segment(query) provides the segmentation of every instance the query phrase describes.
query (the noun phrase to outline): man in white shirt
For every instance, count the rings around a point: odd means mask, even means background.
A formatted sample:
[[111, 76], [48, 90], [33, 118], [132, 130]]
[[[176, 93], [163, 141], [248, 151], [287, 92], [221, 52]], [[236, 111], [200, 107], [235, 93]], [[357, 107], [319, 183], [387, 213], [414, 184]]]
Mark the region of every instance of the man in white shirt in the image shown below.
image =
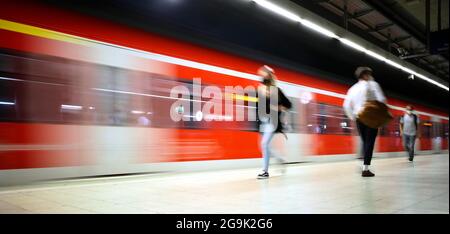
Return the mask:
[[386, 99], [381, 88], [372, 76], [372, 69], [368, 67], [358, 67], [355, 72], [356, 79], [357, 77], [359, 81], [349, 89], [343, 105], [346, 115], [352, 120], [356, 120], [358, 131], [362, 141], [364, 161], [362, 173], [362, 177], [371, 177], [376, 176], [369, 169], [373, 153], [376, 138], [378, 133], [378, 129], [371, 128], [360, 122], [357, 118], [358, 114], [363, 108], [366, 102], [370, 100], [376, 100], [383, 103], [386, 103]]
[[417, 115], [413, 113], [413, 108], [411, 105], [407, 105], [409, 106], [406, 106], [406, 112], [402, 118], [401, 116], [400, 123], [400, 133], [403, 137], [403, 140], [404, 146], [409, 156], [409, 161], [413, 162], [414, 156], [414, 149], [416, 136], [420, 137], [420, 130], [419, 125], [420, 121]]

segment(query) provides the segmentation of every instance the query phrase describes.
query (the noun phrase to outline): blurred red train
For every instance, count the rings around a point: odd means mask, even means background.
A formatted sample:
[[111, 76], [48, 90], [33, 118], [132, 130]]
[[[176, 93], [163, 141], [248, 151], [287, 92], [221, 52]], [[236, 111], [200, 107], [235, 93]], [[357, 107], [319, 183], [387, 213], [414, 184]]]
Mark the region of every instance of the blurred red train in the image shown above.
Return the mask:
[[[256, 165], [260, 163], [257, 126], [253, 121], [203, 121], [191, 113], [184, 113], [194, 121], [184, 122], [173, 122], [170, 117], [171, 107], [176, 99], [170, 97], [170, 89], [181, 84], [191, 90], [192, 78], [201, 78], [204, 85], [231, 86], [258, 85], [259, 78], [254, 74], [260, 63], [202, 47], [99, 20], [39, 5], [31, 4], [25, 7], [12, 3], [4, 3], [0, 12], [0, 184], [11, 184], [48, 179], [177, 170], [209, 169]], [[289, 112], [288, 140], [277, 139], [275, 144], [279, 151], [291, 162], [354, 158], [358, 151], [359, 146], [353, 122], [346, 118], [341, 107], [344, 95], [348, 87], [281, 68], [275, 67], [280, 79], [279, 83], [294, 104], [293, 110]], [[416, 105], [421, 121], [422, 136], [417, 145], [418, 150], [426, 152], [440, 152], [448, 150], [448, 114], [422, 106]], [[381, 129], [376, 148], [376, 157], [396, 156], [404, 154], [398, 130], [398, 119], [402, 114], [405, 101], [388, 99], [396, 120]], [[245, 108], [251, 108], [245, 100]]]

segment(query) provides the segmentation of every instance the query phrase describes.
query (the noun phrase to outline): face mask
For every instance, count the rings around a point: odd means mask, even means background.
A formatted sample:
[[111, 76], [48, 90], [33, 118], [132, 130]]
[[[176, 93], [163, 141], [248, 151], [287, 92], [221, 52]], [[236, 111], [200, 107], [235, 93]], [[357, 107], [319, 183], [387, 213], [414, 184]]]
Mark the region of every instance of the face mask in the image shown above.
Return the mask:
[[271, 83], [272, 82], [268, 79], [263, 79], [262, 83], [265, 85], [270, 85]]

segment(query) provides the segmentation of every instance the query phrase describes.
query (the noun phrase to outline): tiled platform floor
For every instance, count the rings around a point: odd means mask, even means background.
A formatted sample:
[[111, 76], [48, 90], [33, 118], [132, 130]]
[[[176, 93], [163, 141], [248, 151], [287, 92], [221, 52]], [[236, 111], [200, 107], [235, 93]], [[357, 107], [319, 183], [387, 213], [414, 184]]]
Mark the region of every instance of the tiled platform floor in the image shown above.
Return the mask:
[[147, 175], [57, 182], [9, 188], [0, 188], [0, 213], [444, 213], [449, 214], [449, 154], [440, 155], [419, 155], [414, 163], [409, 163], [405, 158], [377, 159], [373, 161], [373, 170], [377, 176], [373, 178], [362, 178], [357, 170], [360, 161], [351, 161], [328, 163], [318, 163], [289, 165], [284, 175], [277, 167], [272, 167], [272, 177], [267, 180], [255, 180], [258, 169], [247, 169], [205, 172]]

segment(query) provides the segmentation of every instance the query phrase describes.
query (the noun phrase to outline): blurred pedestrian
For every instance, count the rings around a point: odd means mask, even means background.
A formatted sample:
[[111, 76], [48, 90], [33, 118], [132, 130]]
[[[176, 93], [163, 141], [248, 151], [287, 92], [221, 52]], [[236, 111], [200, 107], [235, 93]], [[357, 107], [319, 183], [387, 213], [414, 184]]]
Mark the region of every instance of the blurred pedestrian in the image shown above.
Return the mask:
[[403, 139], [403, 143], [406, 151], [408, 152], [409, 160], [411, 163], [414, 159], [414, 151], [416, 136], [420, 138], [420, 130], [419, 125], [420, 121], [418, 117], [414, 112], [414, 110], [413, 106], [409, 105], [406, 108], [405, 114], [400, 118], [400, 134], [402, 135]]
[[[269, 178], [269, 171], [268, 173], [270, 158], [271, 156], [275, 156], [281, 164], [284, 164], [284, 160], [271, 152], [270, 145], [275, 133], [283, 133], [282, 113], [286, 111], [292, 107], [292, 104], [282, 91], [276, 85], [276, 78], [274, 70], [267, 66], [263, 66], [258, 71], [258, 73], [261, 77], [262, 83], [258, 89], [258, 95], [259, 102], [265, 102], [265, 113], [275, 113], [277, 118], [276, 121], [266, 116], [258, 118], [260, 125], [260, 131], [262, 132], [261, 147], [263, 158], [263, 168], [262, 173], [258, 175], [258, 179], [265, 179]], [[275, 97], [277, 98], [277, 105], [271, 104], [270, 99]], [[261, 106], [258, 103], [258, 108]]]
[[389, 119], [386, 103], [386, 98], [380, 86], [374, 79], [372, 75], [372, 69], [368, 67], [358, 67], [355, 72], [355, 76], [359, 81], [348, 90], [343, 106], [346, 114], [351, 120], [355, 120], [356, 124], [362, 143], [364, 161], [362, 168], [362, 177], [372, 177], [376, 175], [369, 170], [371, 163], [375, 143], [378, 132], [378, 128]]

